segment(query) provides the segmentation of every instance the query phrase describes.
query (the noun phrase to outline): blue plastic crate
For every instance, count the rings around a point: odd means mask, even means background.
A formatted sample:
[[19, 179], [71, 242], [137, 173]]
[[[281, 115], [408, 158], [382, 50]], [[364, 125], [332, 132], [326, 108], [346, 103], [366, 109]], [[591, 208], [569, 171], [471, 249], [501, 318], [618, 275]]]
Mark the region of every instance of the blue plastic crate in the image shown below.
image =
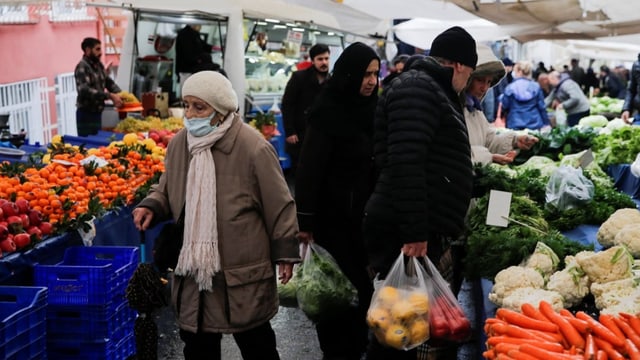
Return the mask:
[[34, 268], [34, 283], [38, 286], [46, 286], [49, 290], [49, 304], [62, 305], [106, 305], [112, 303], [117, 304], [124, 299], [125, 292], [128, 282], [139, 262], [139, 251], [137, 247], [104, 246], [89, 247], [75, 246], [67, 249], [62, 262], [55, 265], [41, 265], [37, 264]]
[[0, 286], [0, 359], [20, 360], [43, 359], [46, 346], [46, 326], [45, 319], [47, 303], [47, 289], [42, 287], [24, 287]]
[[121, 339], [105, 339], [100, 341], [88, 342], [82, 342], [66, 340], [67, 341], [47, 341], [47, 354], [49, 360], [125, 360], [136, 352], [134, 334], [129, 334]]
[[71, 305], [49, 305], [47, 311], [47, 336], [49, 340], [91, 341], [100, 340], [107, 338], [118, 339], [122, 338], [126, 333], [128, 329], [132, 329], [136, 316], [135, 311], [128, 306], [128, 303], [123, 301], [118, 304], [113, 310], [111, 305], [97, 306]]

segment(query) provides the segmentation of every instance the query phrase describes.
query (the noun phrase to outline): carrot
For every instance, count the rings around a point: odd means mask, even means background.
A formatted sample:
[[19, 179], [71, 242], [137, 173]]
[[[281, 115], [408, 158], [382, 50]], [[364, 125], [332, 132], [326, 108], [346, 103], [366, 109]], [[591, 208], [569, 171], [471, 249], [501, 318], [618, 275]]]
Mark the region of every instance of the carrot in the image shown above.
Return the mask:
[[531, 304], [527, 303], [525, 303], [521, 305], [521, 309], [523, 314], [531, 318], [542, 321], [549, 321], [549, 319], [544, 316], [540, 311]]
[[519, 338], [539, 340], [548, 340], [543, 338], [538, 335], [534, 334], [531, 330], [524, 329], [515, 325], [497, 323], [492, 325], [492, 329], [497, 334], [509, 336]]
[[526, 343], [531, 344], [549, 351], [561, 353], [564, 351], [564, 347], [560, 343], [541, 340], [526, 339], [504, 336], [492, 336], [487, 339], [487, 343], [488, 347], [493, 347], [500, 343], [508, 343], [520, 345]]
[[620, 313], [621, 316], [625, 317], [625, 318], [629, 323], [629, 324], [634, 331], [634, 332], [640, 336], [640, 319], [637, 315], [633, 315], [625, 313]]
[[508, 352], [508, 355], [517, 360], [539, 360], [538, 358], [528, 354], [522, 352], [518, 350], [512, 350]]
[[519, 346], [520, 345], [515, 344], [505, 343], [498, 343], [494, 348], [495, 352], [498, 353], [503, 353], [507, 354], [511, 350], [518, 350]]
[[600, 313], [599, 320], [601, 324], [602, 324], [610, 330], [619, 338], [625, 338], [625, 336], [622, 331], [617, 325], [613, 319], [613, 316], [608, 314], [604, 314]]
[[[614, 348], [611, 343], [603, 339], [596, 336], [593, 339], [598, 349], [603, 350], [607, 355], [608, 359], [615, 360], [624, 360], [624, 357], [615, 349]], [[622, 342], [624, 346], [624, 341], [622, 341]]]
[[633, 330], [630, 325], [624, 318], [618, 317], [613, 317], [613, 319], [616, 324], [622, 331], [626, 336], [626, 338], [630, 340], [636, 347], [640, 348], [640, 335], [636, 334]]
[[497, 355], [496, 360], [516, 360], [509, 356], [510, 355], [500, 353], [500, 354]]
[[541, 301], [539, 305], [541, 313], [550, 319], [554, 323], [559, 327], [561, 333], [567, 341], [569, 345], [573, 345], [580, 349], [584, 349], [585, 345], [585, 341], [584, 340], [576, 328], [573, 327], [565, 317], [555, 312], [555, 311], [550, 303], [546, 301]]
[[608, 360], [608, 357], [605, 351], [601, 350], [598, 350], [596, 356], [596, 360]]
[[[577, 318], [584, 320], [588, 323], [592, 331], [597, 337], [614, 346], [615, 347], [624, 347], [624, 342], [623, 338], [618, 337], [610, 330], [605, 326], [599, 322], [594, 319], [583, 311], [579, 311], [575, 314]], [[611, 353], [607, 352], [608, 356], [611, 357]], [[598, 348], [602, 347], [597, 343]]]
[[584, 355], [584, 359], [587, 360], [596, 360], [597, 350], [594, 339], [593, 340], [593, 335], [589, 333], [586, 338], [586, 342]]
[[520, 326], [524, 328], [538, 330], [548, 332], [556, 332], [559, 330], [557, 325], [549, 321], [543, 321], [535, 319], [529, 317], [520, 313], [504, 308], [499, 308], [496, 312], [496, 316], [501, 319], [511, 324]]
[[559, 313], [560, 315], [568, 317], [576, 317], [570, 311], [564, 308], [559, 311]]
[[577, 329], [580, 334], [584, 335], [590, 332], [591, 332], [590, 328], [587, 322], [583, 320], [578, 318], [565, 316], [566, 318], [573, 327]]
[[625, 350], [626, 350], [630, 360], [640, 360], [640, 351], [636, 345], [629, 339], [625, 339]]
[[556, 353], [545, 350], [534, 346], [530, 344], [522, 344], [519, 349], [523, 352], [533, 356], [539, 359], [550, 360], [583, 360], [583, 356], [579, 355], [573, 355], [560, 353]]
[[492, 360], [496, 358], [496, 354], [494, 350], [492, 349], [488, 349], [482, 353], [482, 356], [486, 359]]

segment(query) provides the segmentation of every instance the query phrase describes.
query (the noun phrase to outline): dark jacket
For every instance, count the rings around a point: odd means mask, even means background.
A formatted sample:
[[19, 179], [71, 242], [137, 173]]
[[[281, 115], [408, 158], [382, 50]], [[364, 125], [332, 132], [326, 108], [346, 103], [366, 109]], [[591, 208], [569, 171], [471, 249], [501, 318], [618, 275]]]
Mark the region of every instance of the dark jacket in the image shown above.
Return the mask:
[[632, 66], [629, 79], [628, 86], [622, 111], [628, 111], [632, 114], [634, 109], [640, 109], [640, 98], [638, 98], [640, 83], [640, 55], [639, 58]]
[[[443, 236], [458, 237], [464, 230], [464, 221], [472, 191], [473, 175], [468, 134], [464, 119], [460, 99], [451, 85], [453, 70], [437, 63], [433, 58], [428, 57], [415, 62], [409, 71], [403, 72], [383, 93], [378, 103], [375, 120], [375, 165], [380, 172], [375, 189], [366, 206], [365, 213], [365, 232], [374, 235], [366, 238], [370, 262], [374, 269], [383, 271], [389, 268], [400, 252], [401, 247], [407, 243], [436, 240]], [[381, 234], [392, 234], [388, 238]]]
[[200, 36], [200, 33], [188, 25], [178, 31], [176, 39], [176, 72], [189, 73], [194, 73], [198, 64], [198, 58], [203, 53], [211, 53], [211, 45], [207, 44]]
[[77, 95], [76, 106], [80, 109], [90, 112], [102, 112], [105, 106], [104, 102], [109, 98], [109, 94], [105, 90], [105, 89], [112, 93], [119, 93], [121, 90], [107, 74], [103, 65], [100, 61], [83, 55], [82, 60], [77, 64], [74, 73], [77, 91]]
[[300, 70], [293, 73], [286, 86], [282, 101], [281, 109], [283, 118], [283, 123], [286, 137], [296, 134], [301, 141], [304, 138], [309, 112], [314, 100], [320, 92], [324, 83], [320, 84], [317, 78], [317, 70], [313, 66], [304, 70]]

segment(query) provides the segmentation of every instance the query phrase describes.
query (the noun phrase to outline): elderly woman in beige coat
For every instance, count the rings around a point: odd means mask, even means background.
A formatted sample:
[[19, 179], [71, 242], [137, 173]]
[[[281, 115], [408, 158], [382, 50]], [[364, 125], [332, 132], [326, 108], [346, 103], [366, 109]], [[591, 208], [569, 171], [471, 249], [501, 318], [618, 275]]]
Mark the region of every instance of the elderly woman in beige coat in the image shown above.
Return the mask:
[[229, 81], [216, 71], [202, 71], [186, 79], [182, 92], [185, 108], [184, 129], [177, 133], [168, 146], [165, 161], [165, 172], [146, 198], [133, 210], [133, 220], [138, 229], [145, 230], [151, 223], [172, 218], [176, 220], [184, 209], [184, 241], [172, 281], [171, 300], [184, 344], [185, 360], [221, 358], [220, 342], [223, 333], [232, 333], [244, 359], [279, 359], [274, 332], [268, 321], [278, 312], [276, 275], [284, 284], [291, 278], [293, 263], [300, 261], [297, 234], [296, 208], [283, 176], [274, 148], [256, 131], [245, 124], [237, 112], [237, 97]]
[[493, 53], [491, 49], [485, 45], [477, 44], [478, 64], [471, 76], [464, 93], [465, 99], [464, 117], [467, 125], [472, 154], [473, 163], [481, 163], [485, 165], [492, 163], [505, 164], [511, 163], [516, 155], [515, 149], [530, 149], [538, 140], [535, 136], [522, 135], [509, 131], [498, 134], [495, 127], [488, 122], [483, 112], [480, 104], [489, 89], [497, 84], [505, 75], [505, 66]]

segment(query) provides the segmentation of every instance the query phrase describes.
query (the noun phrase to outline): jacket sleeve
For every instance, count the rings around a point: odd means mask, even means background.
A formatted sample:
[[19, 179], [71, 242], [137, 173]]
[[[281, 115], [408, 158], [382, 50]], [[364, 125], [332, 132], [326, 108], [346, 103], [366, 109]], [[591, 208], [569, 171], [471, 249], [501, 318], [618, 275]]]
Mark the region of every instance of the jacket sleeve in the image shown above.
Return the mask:
[[283, 124], [285, 132], [285, 137], [288, 137], [297, 133], [295, 127], [296, 104], [297, 104], [300, 92], [299, 93], [298, 78], [295, 73], [294, 73], [287, 83], [282, 99], [282, 104], [281, 109], [283, 120]]
[[398, 221], [399, 240], [405, 243], [419, 242], [429, 240], [429, 218], [428, 213], [429, 191], [427, 184], [426, 160], [429, 155], [429, 147], [440, 122], [439, 114], [443, 114], [442, 102], [446, 102], [444, 95], [438, 96], [443, 91], [433, 83], [422, 78], [416, 78], [405, 86], [391, 89], [386, 98], [386, 104], [388, 125], [387, 148], [387, 168], [388, 172], [391, 198]]
[[330, 137], [321, 131], [314, 128], [313, 125], [309, 125], [307, 129], [304, 142], [301, 150], [299, 163], [296, 172], [295, 194], [298, 214], [299, 227], [301, 231], [313, 231], [315, 225], [314, 221], [320, 189], [320, 183], [321, 183], [327, 168], [332, 145]]
[[541, 117], [543, 125], [550, 125], [550, 123], [547, 112], [545, 104], [545, 99], [542, 90], [540, 89], [537, 94], [537, 107]]
[[81, 61], [76, 67], [74, 74], [75, 79], [77, 92], [81, 98], [90, 98], [95, 99], [98, 101], [103, 101], [108, 98], [108, 94], [102, 89], [96, 89], [93, 85], [91, 77], [92, 70], [90, 68], [84, 61]]
[[570, 109], [578, 105], [582, 91], [577, 83], [570, 81], [566, 81], [563, 85], [563, 90], [568, 94], [568, 99], [562, 102], [563, 108]]
[[105, 76], [105, 82], [107, 90], [111, 93], [115, 93], [114, 94], [121, 92], [121, 90], [114, 80], [108, 76]]
[[271, 241], [271, 257], [274, 262], [282, 261], [295, 262], [300, 261], [299, 252], [299, 243], [296, 237], [298, 230], [296, 218], [296, 207], [281, 170], [277, 155], [274, 148], [268, 142], [257, 146], [253, 162], [254, 173], [260, 193], [260, 197], [263, 219]]

